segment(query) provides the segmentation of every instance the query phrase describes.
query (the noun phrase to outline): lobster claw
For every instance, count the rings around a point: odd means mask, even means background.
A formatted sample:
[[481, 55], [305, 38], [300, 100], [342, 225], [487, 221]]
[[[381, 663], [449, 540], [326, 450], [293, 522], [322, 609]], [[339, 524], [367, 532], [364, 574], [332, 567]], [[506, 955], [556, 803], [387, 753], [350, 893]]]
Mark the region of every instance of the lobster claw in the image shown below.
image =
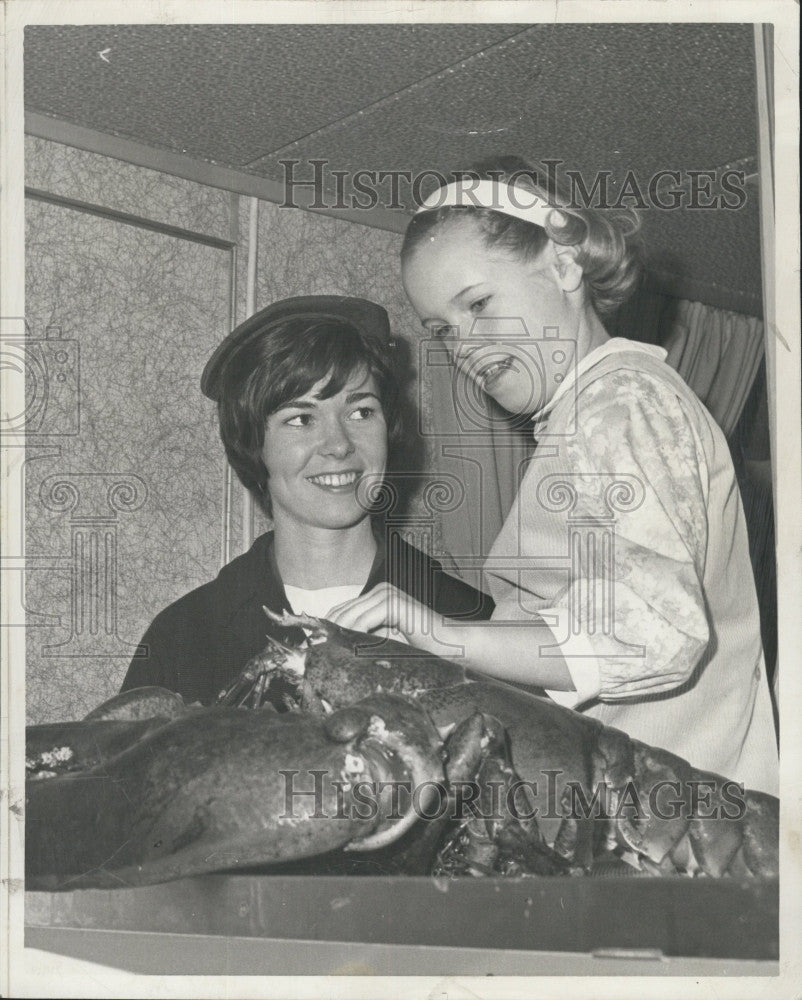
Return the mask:
[[[365, 836], [353, 840], [344, 847], [349, 851], [369, 851], [384, 847], [401, 838], [430, 807], [435, 795], [443, 792], [445, 783], [439, 734], [427, 715], [412, 702], [393, 695], [380, 694], [334, 712], [323, 721], [330, 739], [343, 742], [355, 739], [354, 747], [368, 759], [378, 792], [377, 797], [381, 813], [378, 826]], [[398, 813], [400, 797], [398, 790], [406, 791], [406, 808], [402, 815]], [[382, 793], [379, 783], [386, 785]]]
[[296, 649], [284, 645], [267, 635], [267, 642], [262, 651], [252, 658], [230, 685], [218, 695], [217, 704], [229, 707], [243, 707], [260, 708], [272, 679], [277, 677], [286, 678], [296, 682], [304, 676], [306, 648]]

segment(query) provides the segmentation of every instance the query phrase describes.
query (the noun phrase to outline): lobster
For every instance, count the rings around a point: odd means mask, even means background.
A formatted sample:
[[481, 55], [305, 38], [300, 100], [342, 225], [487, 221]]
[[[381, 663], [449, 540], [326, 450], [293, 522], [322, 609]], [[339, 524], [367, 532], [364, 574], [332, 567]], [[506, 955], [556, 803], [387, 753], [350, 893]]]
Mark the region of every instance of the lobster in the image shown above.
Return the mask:
[[691, 875], [777, 878], [780, 804], [776, 798], [697, 769], [683, 759], [517, 687], [472, 675], [459, 665], [390, 640], [347, 630], [320, 619], [284, 614], [281, 626], [305, 629], [309, 642], [297, 647], [271, 640], [209, 707], [186, 706], [180, 696], [159, 688], [141, 688], [110, 699], [80, 722], [29, 727], [27, 737], [26, 878], [30, 888], [53, 889], [139, 885], [207, 872], [283, 864], [317, 858], [336, 859], [333, 871], [349, 870], [342, 859], [367, 852], [414, 861], [421, 871], [443, 875]]

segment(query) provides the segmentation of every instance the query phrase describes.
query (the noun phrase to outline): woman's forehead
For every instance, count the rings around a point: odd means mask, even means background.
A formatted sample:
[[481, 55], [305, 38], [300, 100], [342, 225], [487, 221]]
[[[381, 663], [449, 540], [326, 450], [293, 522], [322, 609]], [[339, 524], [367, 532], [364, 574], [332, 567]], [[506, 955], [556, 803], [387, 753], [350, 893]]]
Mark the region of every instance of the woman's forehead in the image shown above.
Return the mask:
[[484, 235], [479, 221], [473, 214], [461, 213], [445, 217], [432, 227], [416, 246], [412, 253], [412, 257], [417, 250], [425, 248], [435, 248], [444, 245], [484, 243]]
[[503, 246], [489, 244], [483, 230], [475, 219], [461, 218], [437, 227], [427, 234], [402, 263], [402, 276], [405, 281], [431, 280], [437, 283], [445, 276], [463, 277], [466, 273], [507, 266], [509, 262], [517, 260], [517, 255]]
[[[347, 396], [355, 392], [371, 393], [378, 396], [378, 385], [372, 372], [362, 363], [357, 363], [344, 380], [338, 377], [338, 373], [333, 369], [313, 384], [304, 392], [293, 398], [315, 400]], [[332, 392], [332, 382], [340, 386], [337, 392]]]

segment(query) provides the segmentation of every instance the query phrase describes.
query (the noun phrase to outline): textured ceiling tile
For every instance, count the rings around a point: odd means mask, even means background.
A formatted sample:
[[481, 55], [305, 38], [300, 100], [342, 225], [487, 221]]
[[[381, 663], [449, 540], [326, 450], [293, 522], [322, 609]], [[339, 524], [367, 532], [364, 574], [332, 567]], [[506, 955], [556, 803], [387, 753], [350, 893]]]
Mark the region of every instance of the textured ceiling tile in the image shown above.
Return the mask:
[[82, 125], [232, 166], [240, 166], [354, 112], [380, 98], [521, 29], [518, 25], [456, 25], [444, 32], [437, 25], [383, 26], [363, 25], [109, 26], [29, 26], [25, 32], [25, 107]]
[[[325, 159], [328, 171], [452, 170], [500, 153], [514, 153], [528, 160], [556, 159], [580, 173], [589, 188], [598, 171], [610, 171], [613, 195], [631, 170], [642, 189], [660, 169], [686, 172], [743, 163], [755, 173], [756, 135], [752, 26], [744, 24], [676, 24], [470, 25], [37, 26], [25, 29], [26, 105], [27, 109], [274, 180], [283, 179], [282, 159], [298, 159], [301, 177], [310, 159]], [[739, 290], [742, 300], [760, 301], [759, 232], [753, 206], [742, 212], [672, 212], [647, 220], [647, 235], [656, 256], [674, 260], [675, 273], [695, 274], [698, 285]], [[411, 204], [409, 188], [400, 191], [402, 203]], [[384, 205], [391, 195], [388, 187], [380, 191]]]
[[445, 170], [504, 149], [532, 159], [560, 158], [577, 167], [643, 171], [664, 168], [705, 168], [754, 155], [756, 146], [751, 31], [743, 26], [651, 25], [531, 26], [527, 31], [497, 44], [487, 56], [479, 55], [352, 118], [299, 141], [252, 167], [267, 176], [281, 175], [277, 160], [290, 155], [305, 158], [326, 156], [335, 169], [386, 169], [397, 165]]

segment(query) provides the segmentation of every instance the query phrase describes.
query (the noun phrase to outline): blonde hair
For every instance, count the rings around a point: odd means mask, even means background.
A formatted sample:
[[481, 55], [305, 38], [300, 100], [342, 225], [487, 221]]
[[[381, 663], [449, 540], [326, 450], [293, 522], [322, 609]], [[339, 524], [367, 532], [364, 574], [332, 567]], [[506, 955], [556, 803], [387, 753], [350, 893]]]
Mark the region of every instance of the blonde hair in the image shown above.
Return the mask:
[[408, 258], [433, 229], [452, 224], [455, 220], [469, 218], [476, 222], [488, 246], [499, 247], [523, 259], [533, 259], [540, 255], [549, 238], [559, 245], [577, 246], [577, 261], [583, 269], [583, 280], [594, 309], [602, 317], [613, 314], [635, 290], [642, 276], [642, 245], [640, 237], [640, 217], [633, 208], [603, 209], [576, 207], [557, 190], [540, 183], [537, 171], [519, 157], [501, 157], [483, 162], [468, 170], [454, 172], [454, 179], [490, 179], [520, 187], [534, 194], [555, 207], [543, 227], [495, 209], [470, 205], [441, 207], [419, 212], [412, 219], [407, 229], [401, 251], [402, 260]]

